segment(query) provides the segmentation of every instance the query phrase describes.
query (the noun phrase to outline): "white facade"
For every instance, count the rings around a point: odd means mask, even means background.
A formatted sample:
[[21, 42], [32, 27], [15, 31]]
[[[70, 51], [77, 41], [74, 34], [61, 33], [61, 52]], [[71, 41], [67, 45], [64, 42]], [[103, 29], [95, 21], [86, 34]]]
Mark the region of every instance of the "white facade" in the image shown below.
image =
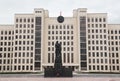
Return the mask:
[[3, 72], [35, 72], [44, 71], [44, 68], [49, 67], [53, 68], [52, 67], [54, 66], [55, 52], [55, 45], [56, 41], [58, 41], [62, 43], [62, 58], [63, 66], [70, 68], [71, 68], [75, 71], [86, 72], [118, 72], [120, 71], [120, 67], [119, 44], [120, 25], [114, 25], [108, 24], [107, 19], [107, 13], [87, 13], [87, 9], [85, 8], [81, 8], [74, 10], [73, 11], [73, 17], [64, 17], [64, 22], [60, 24], [57, 20], [57, 17], [49, 17], [49, 15], [48, 11], [41, 8], [36, 8], [38, 9], [34, 9], [34, 13], [28, 14], [15, 14], [15, 24], [13, 25], [0, 25], [0, 39], [1, 37], [0, 44], [1, 44], [0, 51], [0, 71]]
[[13, 33], [14, 29], [14, 25], [0, 25], [0, 71], [2, 72], [6, 72], [6, 71], [10, 72], [12, 68], [13, 67], [11, 67], [13, 63], [12, 62], [13, 48], [13, 39], [14, 31]]
[[109, 29], [108, 28], [109, 37], [108, 35], [109, 40], [108, 45], [109, 43], [109, 51], [110, 49], [109, 54], [109, 58], [110, 56], [109, 60], [110, 58], [110, 67], [111, 71], [118, 72], [120, 72], [119, 68], [120, 70], [120, 45], [119, 47], [120, 43], [120, 25], [118, 24], [110, 24], [108, 25]]

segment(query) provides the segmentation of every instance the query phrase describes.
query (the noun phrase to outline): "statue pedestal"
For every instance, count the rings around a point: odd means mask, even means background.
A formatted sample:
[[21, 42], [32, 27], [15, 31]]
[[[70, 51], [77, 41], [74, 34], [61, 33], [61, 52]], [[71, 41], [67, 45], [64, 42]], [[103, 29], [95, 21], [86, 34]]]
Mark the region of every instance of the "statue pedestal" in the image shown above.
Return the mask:
[[57, 69], [59, 68], [46, 68], [44, 72], [44, 74], [45, 72], [44, 77], [73, 77], [72, 70], [71, 68], [66, 68], [62, 67], [62, 68]]

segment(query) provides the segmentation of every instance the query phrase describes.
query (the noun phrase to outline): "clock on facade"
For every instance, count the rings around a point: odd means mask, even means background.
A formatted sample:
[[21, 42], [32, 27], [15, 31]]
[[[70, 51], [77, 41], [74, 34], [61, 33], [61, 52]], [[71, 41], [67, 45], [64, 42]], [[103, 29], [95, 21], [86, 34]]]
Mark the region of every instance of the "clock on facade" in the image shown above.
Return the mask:
[[62, 16], [58, 16], [57, 20], [59, 23], [63, 23], [64, 21], [64, 17]]

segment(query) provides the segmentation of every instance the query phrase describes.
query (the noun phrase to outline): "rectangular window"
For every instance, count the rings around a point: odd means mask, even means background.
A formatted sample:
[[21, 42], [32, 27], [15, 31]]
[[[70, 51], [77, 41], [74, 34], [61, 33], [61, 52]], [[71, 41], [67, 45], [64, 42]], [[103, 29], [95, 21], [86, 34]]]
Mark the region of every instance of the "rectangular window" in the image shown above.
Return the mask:
[[52, 53], [52, 63], [54, 63], [54, 53]]
[[95, 66], [93, 64], [93, 70], [95, 70]]
[[89, 70], [91, 70], [91, 65], [89, 65]]
[[103, 22], [106, 22], [106, 18], [103, 18]]
[[95, 22], [98, 22], [98, 20], [99, 19], [95, 18]]
[[91, 63], [91, 59], [89, 59], [89, 63]]
[[64, 63], [66, 63], [66, 53], [64, 53]]
[[50, 53], [48, 53], [48, 63], [50, 63]]
[[113, 70], [115, 70], [115, 66], [113, 66]]
[[33, 66], [30, 66], [30, 70], [33, 70]]
[[101, 70], [104, 70], [103, 65], [101, 65]]
[[99, 66], [97, 66], [97, 70], [99, 70]]
[[14, 70], [16, 70], [16, 66], [14, 66]]
[[73, 63], [74, 59], [73, 61], [74, 57], [72, 52], [71, 55], [71, 63]]
[[70, 60], [70, 56], [69, 53], [67, 53], [68, 57], [67, 55], [67, 61], [69, 64]]
[[105, 70], [108, 70], [108, 66], [105, 66]]
[[26, 70], [29, 70], [29, 66], [28, 67], [27, 65]]
[[119, 70], [119, 66], [117, 66], [117, 70]]

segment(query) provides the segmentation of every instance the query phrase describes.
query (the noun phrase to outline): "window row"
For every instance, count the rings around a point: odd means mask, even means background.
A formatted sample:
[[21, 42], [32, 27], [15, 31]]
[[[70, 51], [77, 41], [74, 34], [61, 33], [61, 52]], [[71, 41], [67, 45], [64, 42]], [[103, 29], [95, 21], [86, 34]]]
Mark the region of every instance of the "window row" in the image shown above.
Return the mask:
[[118, 53], [110, 53], [109, 56], [112, 57], [117, 57], [118, 59], [119, 55]]
[[0, 66], [0, 71], [4, 70], [3, 71], [9, 70], [7, 71], [11, 70], [11, 66]]
[[1, 35], [0, 40], [13, 40], [13, 36], [2, 36]]
[[96, 66], [96, 65], [91, 66], [93, 65], [89, 65], [89, 70], [109, 70], [107, 65], [103, 66], [102, 64], [101, 66], [99, 65]]
[[[7, 59], [2, 60], [1, 58], [0, 60], [0, 64], [11, 64], [11, 60], [9, 59], [5, 60]], [[2, 61], [3, 61], [3, 62], [2, 63]]]
[[49, 24], [48, 29], [73, 29], [73, 25], [50, 25]]
[[[14, 70], [33, 70], [33, 66], [14, 66]], [[5, 71], [9, 70], [7, 71], [12, 70], [12, 67], [10, 66], [0, 66], [0, 71], [3, 71], [1, 70]]]
[[[62, 42], [60, 43], [64, 46], [65, 45], [73, 45], [73, 41], [69, 41], [71, 42]], [[53, 47], [55, 44], [55, 42], [48, 42], [48, 46], [52, 45]]]
[[7, 58], [11, 57], [12, 54], [8, 53], [2, 53], [4, 54], [0, 53], [0, 59], [2, 57], [6, 58], [7, 56]]
[[14, 32], [19, 33], [21, 34], [22, 33], [34, 33], [34, 30], [17, 30]]
[[120, 34], [120, 30], [110, 30], [109, 29], [108, 34]]
[[102, 39], [102, 38], [106, 39], [107, 37], [107, 35], [88, 35], [89, 40], [90, 38], [94, 39], [94, 38], [98, 39], [98, 38]]
[[1, 31], [1, 35], [11, 35], [15, 33], [12, 31]]
[[90, 22], [106, 22], [106, 18], [88, 18], [87, 21]]
[[108, 57], [107, 52], [88, 52], [90, 58], [91, 57], [107, 57], [107, 55]]
[[58, 36], [60, 37], [56, 36], [48, 36], [48, 40], [59, 40], [57, 39], [63, 40], [61, 39], [66, 40], [73, 40], [75, 38], [72, 36]]
[[109, 42], [109, 45], [120, 45], [120, 42], [118, 41], [113, 41]]
[[35, 13], [42, 13], [42, 11], [35, 11]]
[[[73, 63], [74, 61], [74, 57], [73, 53], [63, 53], [63, 62], [66, 63]], [[70, 57], [71, 57], [71, 58], [70, 59]]]
[[32, 35], [17, 35], [16, 34], [15, 39], [34, 39], [34, 36]]
[[54, 63], [55, 59], [55, 57], [54, 53], [50, 54], [52, 53], [48, 53], [48, 63]]
[[22, 65], [24, 66], [14, 66], [14, 70], [33, 70], [33, 66], [28, 66]]
[[108, 63], [108, 59], [89, 59], [89, 63], [93, 63], [91, 64], [96, 63], [101, 63], [99, 64], [104, 63]]
[[90, 41], [92, 40], [88, 40], [88, 44], [105, 44], [103, 45], [107, 44], [107, 41], [105, 40], [99, 40], [101, 41], [97, 40], [96, 41], [94, 40]]
[[28, 22], [34, 22], [34, 19], [32, 18], [16, 18], [16, 24], [18, 22], [22, 23], [23, 21], [24, 23], [26, 22], [30, 23]]
[[113, 47], [109, 48], [109, 50], [114, 51], [119, 51], [119, 47]]
[[88, 33], [106, 33], [106, 29], [102, 30], [104, 29], [90, 29], [92, 30], [88, 29]]
[[112, 64], [119, 64], [119, 59], [111, 59], [110, 62]]
[[97, 50], [107, 50], [107, 47], [105, 46], [88, 46], [88, 50], [94, 50], [92, 51]]
[[97, 27], [95, 28], [101, 27], [99, 28], [104, 27], [105, 29], [106, 25], [107, 24], [88, 24], [88, 28], [93, 27], [91, 28]]
[[21, 64], [29, 63], [33, 63], [33, 59], [14, 59], [14, 64], [16, 64], [19, 63], [17, 64], [23, 63]]
[[34, 47], [28, 47], [22, 46], [24, 47], [15, 47], [15, 51], [27, 50], [31, 50], [32, 52], [33, 48]]
[[13, 51], [13, 48], [11, 47], [0, 47], [0, 51]]
[[[108, 38], [114, 40], [115, 38], [115, 40], [119, 39], [120, 41], [120, 36], [109, 36]], [[110, 37], [111, 37], [112, 38], [110, 38]]]
[[0, 45], [3, 46], [11, 46], [13, 42], [0, 42]]
[[73, 34], [73, 31], [48, 31], [49, 36], [51, 34]]
[[34, 24], [16, 24], [16, 28], [31, 28], [29, 27], [34, 28]]
[[27, 53], [23, 52], [15, 52], [14, 57], [33, 57], [33, 52], [25, 52]]
[[15, 45], [27, 45], [25, 44], [29, 45], [33, 45], [33, 41], [15, 41]]
[[120, 70], [120, 67], [118, 66], [108, 66], [106, 65], [107, 66], [100, 65], [102, 66], [96, 65], [98, 66], [92, 65], [94, 66], [89, 65], [89, 70], [109, 70], [108, 67], [110, 67], [110, 70]]
[[[72, 47], [63, 47], [63, 51], [74, 51], [74, 48]], [[48, 47], [48, 51], [55, 51], [55, 48], [54, 47], [50, 48], [52, 47]]]

